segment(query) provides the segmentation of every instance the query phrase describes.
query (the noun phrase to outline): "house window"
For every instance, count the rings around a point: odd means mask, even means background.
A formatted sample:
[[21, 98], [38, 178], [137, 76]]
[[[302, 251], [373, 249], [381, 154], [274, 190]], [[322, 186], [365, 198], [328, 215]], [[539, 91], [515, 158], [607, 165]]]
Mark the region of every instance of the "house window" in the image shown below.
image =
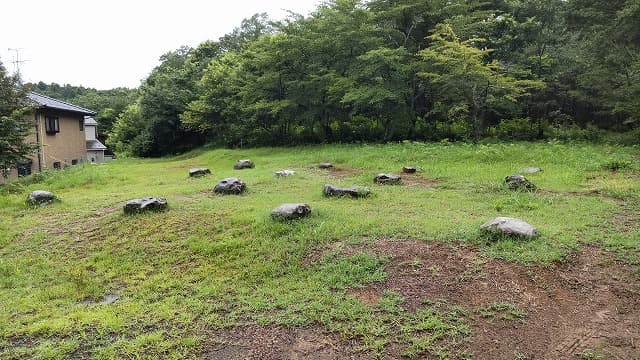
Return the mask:
[[59, 119], [58, 117], [50, 116], [46, 116], [45, 119], [45, 129], [47, 134], [51, 134], [55, 135], [56, 133], [60, 132], [59, 125]]
[[53, 168], [57, 170], [60, 170], [61, 168], [61, 162], [54, 162], [53, 164]]
[[80, 119], [79, 122], [79, 129], [80, 131], [84, 131], [84, 119]]
[[78, 164], [78, 160], [76, 159], [72, 159], [71, 163], [72, 165], [76, 165]]
[[27, 176], [31, 174], [32, 161], [30, 160], [19, 160], [17, 163], [17, 168], [18, 176]]

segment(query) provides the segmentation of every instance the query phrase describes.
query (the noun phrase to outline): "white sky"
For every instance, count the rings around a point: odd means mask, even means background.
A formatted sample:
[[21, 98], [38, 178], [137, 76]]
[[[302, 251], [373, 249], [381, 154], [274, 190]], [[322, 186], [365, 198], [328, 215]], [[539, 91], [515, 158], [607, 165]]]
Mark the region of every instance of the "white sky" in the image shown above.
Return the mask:
[[13, 73], [16, 52], [7, 49], [19, 49], [20, 60], [26, 60], [19, 67], [24, 82], [38, 82], [66, 84], [104, 89], [119, 87], [137, 87], [158, 63], [160, 55], [184, 45], [194, 47], [208, 39], [215, 40], [239, 26], [242, 20], [256, 13], [267, 12], [271, 19], [283, 19], [287, 14], [284, 9], [305, 15], [314, 10], [321, 1], [317, 0], [152, 0], [4, 0], [0, 6], [0, 59], [9, 73]]

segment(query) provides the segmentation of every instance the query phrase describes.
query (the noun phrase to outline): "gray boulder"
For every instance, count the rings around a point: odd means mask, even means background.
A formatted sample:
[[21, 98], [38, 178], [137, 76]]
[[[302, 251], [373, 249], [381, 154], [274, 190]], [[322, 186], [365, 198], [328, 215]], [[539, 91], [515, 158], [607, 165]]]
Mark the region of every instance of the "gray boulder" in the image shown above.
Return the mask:
[[422, 168], [414, 166], [405, 166], [402, 168], [402, 172], [404, 173], [413, 174], [411, 173], [421, 172], [422, 170]]
[[539, 235], [538, 231], [531, 225], [517, 218], [503, 217], [497, 217], [487, 222], [480, 226], [480, 231], [494, 235], [502, 235], [525, 238], [533, 238]]
[[345, 188], [337, 187], [329, 184], [325, 184], [323, 190], [323, 195], [325, 196], [332, 197], [330, 196], [337, 197], [350, 196], [356, 198], [369, 196], [370, 192], [370, 188], [366, 187], [353, 186]]
[[397, 175], [392, 174], [380, 173], [374, 177], [374, 182], [380, 184], [399, 184], [401, 181], [401, 177]]
[[271, 217], [275, 219], [288, 220], [292, 220], [302, 218], [307, 216], [311, 214], [311, 209], [308, 204], [300, 203], [285, 203], [274, 209], [271, 213]]
[[234, 165], [234, 169], [239, 170], [243, 169], [254, 168], [255, 165], [254, 164], [251, 160], [247, 159], [240, 159], [242, 160], [238, 160], [236, 164]]
[[189, 176], [192, 177], [198, 177], [207, 175], [211, 174], [211, 171], [207, 168], [191, 168], [189, 171]]
[[311, 166], [313, 168], [326, 169], [333, 168], [333, 165], [330, 163], [326, 162], [322, 162]]
[[530, 174], [537, 173], [542, 171], [542, 169], [538, 167], [526, 167], [519, 170], [518, 169], [518, 174]]
[[505, 177], [504, 181], [511, 189], [516, 190], [524, 190], [531, 191], [536, 190], [537, 187], [522, 175], [510, 175]]
[[133, 214], [151, 211], [163, 211], [167, 209], [168, 204], [166, 198], [146, 197], [144, 198], [134, 199], [127, 201], [124, 207], [124, 214]]
[[43, 207], [52, 204], [56, 200], [57, 200], [56, 196], [52, 193], [47, 191], [41, 190], [35, 190], [30, 193], [26, 199], [26, 203], [31, 206], [38, 206]]
[[246, 185], [241, 179], [232, 177], [233, 178], [226, 178], [219, 181], [215, 186], [213, 190], [215, 193], [224, 194], [236, 194], [236, 195], [241, 193], [246, 189]]

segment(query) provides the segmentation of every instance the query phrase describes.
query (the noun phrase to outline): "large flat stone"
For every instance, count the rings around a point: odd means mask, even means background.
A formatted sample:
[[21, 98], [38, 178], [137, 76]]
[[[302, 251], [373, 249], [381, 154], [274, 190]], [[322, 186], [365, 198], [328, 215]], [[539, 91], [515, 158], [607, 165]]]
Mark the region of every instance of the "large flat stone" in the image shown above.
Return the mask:
[[308, 204], [300, 203], [286, 203], [281, 205], [274, 209], [271, 213], [271, 217], [275, 219], [292, 220], [302, 218], [311, 215], [311, 209]]
[[508, 217], [497, 217], [479, 226], [481, 231], [497, 235], [501, 235], [525, 238], [533, 238], [538, 236], [539, 234], [536, 228], [524, 221], [520, 219]]
[[26, 203], [31, 206], [38, 206], [42, 207], [51, 204], [56, 200], [56, 196], [52, 193], [48, 191], [40, 190], [35, 190], [30, 193], [26, 199]]
[[133, 214], [151, 211], [162, 211], [166, 210], [168, 206], [166, 198], [146, 197], [144, 198], [134, 199], [127, 201], [124, 207], [124, 214]]
[[236, 195], [242, 193], [246, 188], [246, 184], [242, 180], [238, 178], [233, 177], [231, 178], [226, 178], [219, 181], [215, 186], [213, 190], [215, 193], [222, 194], [232, 194]]
[[353, 186], [344, 188], [335, 186], [329, 184], [325, 184], [323, 190], [323, 195], [325, 196], [332, 197], [330, 196], [337, 197], [350, 196], [355, 198], [366, 197], [370, 195], [370, 188], [366, 187]]

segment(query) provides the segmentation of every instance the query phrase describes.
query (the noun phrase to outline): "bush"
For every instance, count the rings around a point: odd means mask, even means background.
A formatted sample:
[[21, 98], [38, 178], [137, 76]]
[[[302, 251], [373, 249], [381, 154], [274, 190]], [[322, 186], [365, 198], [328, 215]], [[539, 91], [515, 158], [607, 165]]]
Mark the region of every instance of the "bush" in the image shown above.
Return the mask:
[[[513, 141], [527, 141], [534, 140], [539, 138], [539, 132], [540, 128], [539, 124], [533, 123], [530, 118], [513, 118], [515, 119], [505, 120], [494, 126], [487, 129], [487, 135], [491, 137], [495, 137], [502, 140]], [[548, 127], [548, 123], [543, 123], [543, 128]]]
[[2, 185], [0, 185], [0, 193], [6, 193], [4, 194], [15, 193], [19, 193], [23, 192], [26, 187], [33, 184], [37, 184], [42, 182], [47, 179], [50, 175], [49, 170], [44, 172], [35, 172], [30, 175], [22, 177]]
[[612, 158], [602, 164], [602, 168], [605, 170], [614, 171], [629, 169], [632, 167], [632, 163], [630, 160], [624, 159], [618, 159], [620, 158], [614, 159]]
[[566, 141], [584, 141], [599, 142], [607, 137], [606, 131], [597, 127], [592, 124], [588, 124], [583, 128], [574, 124], [569, 125], [558, 125], [553, 127], [553, 137], [559, 140]]

